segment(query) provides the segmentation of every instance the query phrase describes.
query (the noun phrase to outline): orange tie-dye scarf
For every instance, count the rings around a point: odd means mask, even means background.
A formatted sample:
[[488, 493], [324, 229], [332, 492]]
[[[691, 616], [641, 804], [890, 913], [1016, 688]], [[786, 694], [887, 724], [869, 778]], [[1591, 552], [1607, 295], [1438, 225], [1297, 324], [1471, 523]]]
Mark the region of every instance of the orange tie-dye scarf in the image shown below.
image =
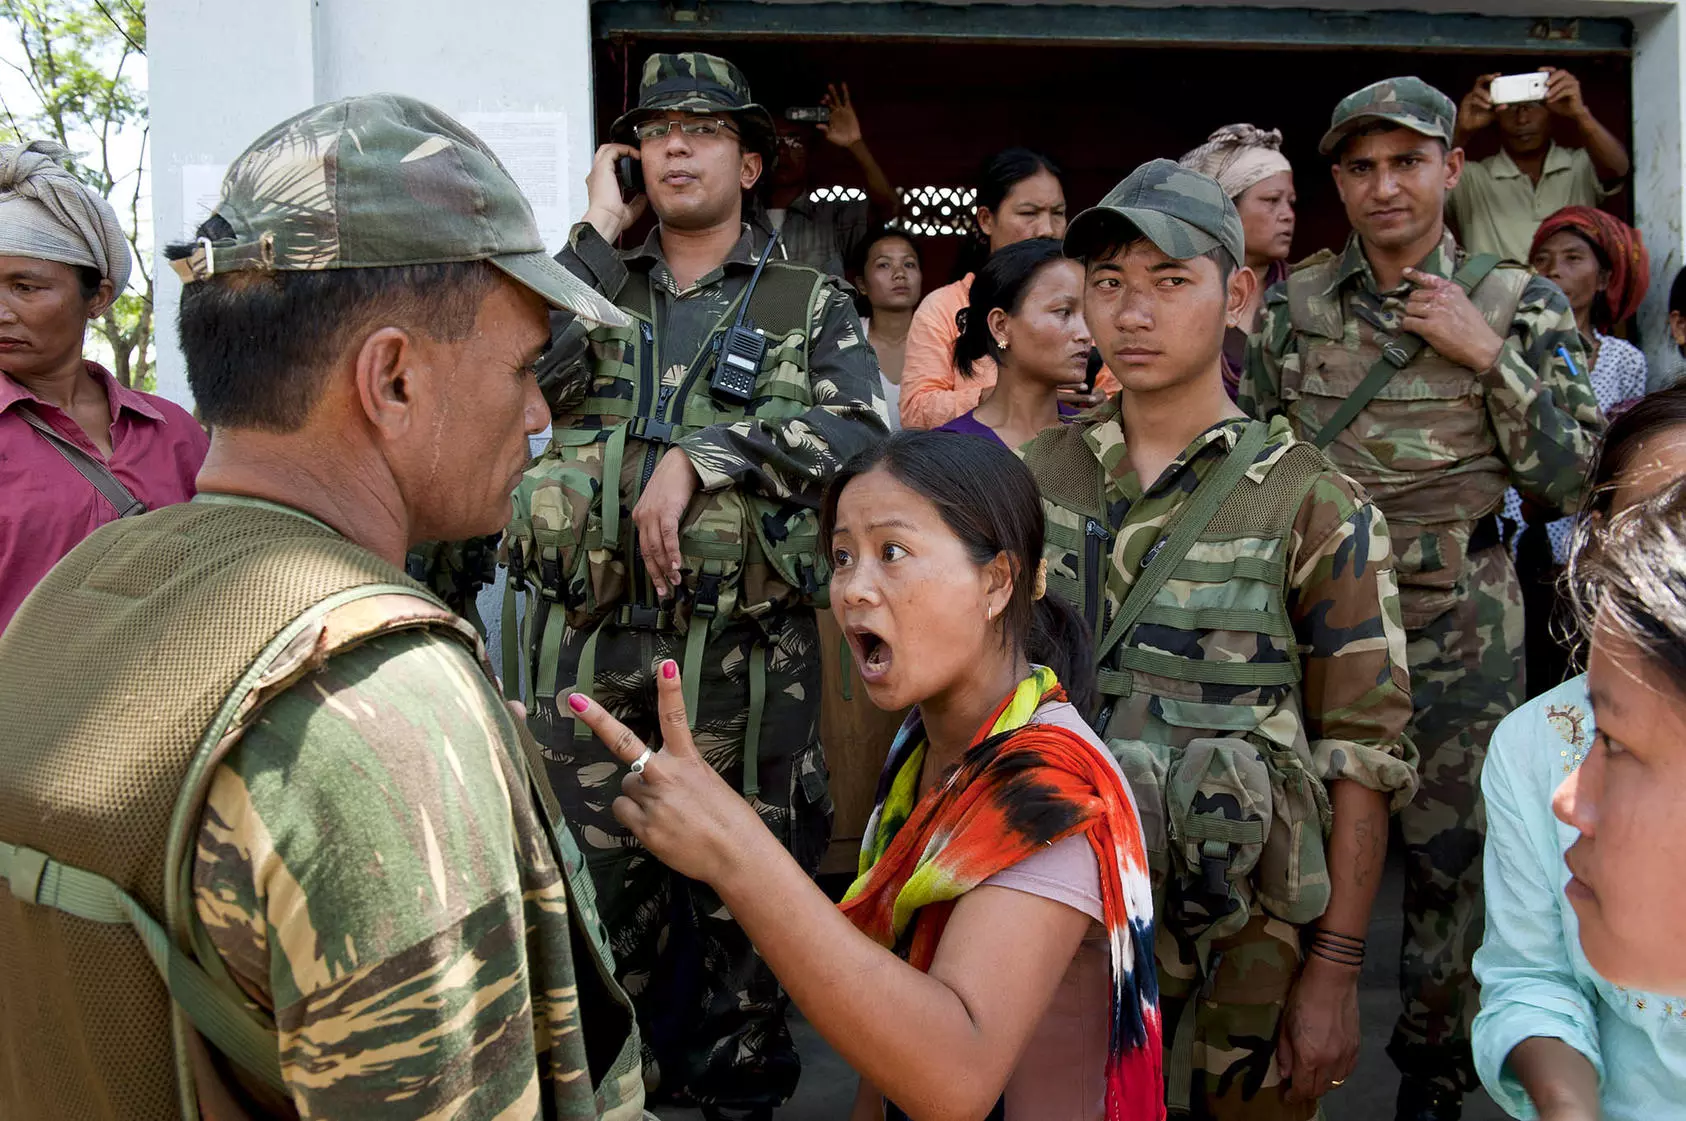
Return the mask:
[[1136, 812], [1120, 776], [1084, 738], [1065, 728], [1032, 722], [1039, 707], [1065, 700], [1065, 694], [1051, 670], [1039, 667], [1003, 701], [950, 776], [915, 800], [926, 743], [916, 712], [899, 733], [887, 762], [863, 843], [860, 874], [840, 908], [858, 928], [923, 971], [929, 969], [955, 899], [1047, 845], [1077, 833], [1086, 835], [1100, 867], [1102, 908], [1111, 950], [1111, 1028], [1105, 1077], [1107, 1121], [1156, 1121], [1165, 1115], [1150, 891], [1144, 845]]

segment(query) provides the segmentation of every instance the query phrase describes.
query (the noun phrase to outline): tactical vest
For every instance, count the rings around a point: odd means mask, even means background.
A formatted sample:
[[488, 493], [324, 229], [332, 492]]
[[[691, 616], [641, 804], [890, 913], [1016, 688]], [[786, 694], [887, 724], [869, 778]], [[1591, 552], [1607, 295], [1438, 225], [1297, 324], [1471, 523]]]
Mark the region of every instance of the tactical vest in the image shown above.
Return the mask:
[[[1257, 466], [1239, 478], [1180, 557], [1170, 555], [1179, 525], [1221, 469], [1211, 469], [1201, 487], [1173, 517], [1147, 558], [1169, 565], [1169, 576], [1154, 589], [1139, 572], [1125, 605], [1140, 612], [1124, 633], [1104, 608], [1105, 576], [1112, 562], [1103, 468], [1079, 425], [1051, 429], [1026, 448], [1026, 459], [1043, 491], [1048, 556], [1076, 558], [1075, 567], [1050, 561], [1047, 587], [1080, 607], [1096, 631], [1099, 687], [1107, 703], [1097, 724], [1130, 778], [1143, 819], [1153, 878], [1160, 888], [1171, 874], [1199, 884], [1211, 913], [1184, 917], [1187, 926], [1219, 938], [1242, 928], [1253, 900], [1284, 921], [1300, 924], [1319, 917], [1327, 903], [1328, 882], [1323, 850], [1330, 815], [1323, 786], [1310, 769], [1310, 749], [1299, 707], [1300, 653], [1286, 607], [1287, 565], [1295, 519], [1308, 491], [1330, 467], [1313, 446], [1292, 439], [1279, 420], [1265, 433], [1259, 423], [1249, 427], [1259, 445], [1281, 448], [1262, 472]], [[1140, 590], [1150, 593], [1145, 605], [1133, 600]]]
[[[814, 408], [808, 349], [811, 315], [822, 299], [827, 277], [806, 267], [772, 261], [751, 293], [746, 317], [769, 342], [747, 406], [717, 400], [708, 387], [721, 339], [737, 315], [742, 294], [724, 313], [697, 355], [659, 355], [649, 275], [635, 272], [614, 299], [634, 321], [626, 328], [599, 327], [588, 334], [592, 377], [576, 422], [558, 430], [525, 475], [514, 496], [514, 514], [507, 533], [510, 578], [504, 605], [504, 674], [507, 689], [518, 680], [514, 648], [515, 592], [530, 595], [521, 649], [538, 705], [547, 712], [555, 708], [556, 672], [564, 627], [590, 631], [606, 623], [686, 633], [685, 681], [689, 690], [699, 678], [705, 639], [736, 620], [765, 618], [797, 605], [823, 605], [830, 570], [819, 540], [817, 511], [794, 501], [771, 499], [736, 487], [696, 494], [681, 521], [682, 587], [672, 610], [653, 602], [630, 516], [659, 459], [679, 439], [711, 426], [750, 420], [781, 422]], [[661, 371], [681, 359], [691, 361], [682, 385], [663, 387]], [[590, 692], [590, 650], [581, 660], [579, 690]]]
[[[1302, 926], [1322, 915], [1330, 896], [1325, 844], [1332, 817], [1326, 790], [1313, 769], [1299, 701], [1300, 653], [1285, 601], [1293, 525], [1308, 492], [1331, 467], [1315, 447], [1292, 439], [1283, 421], [1250, 424], [1231, 455], [1238, 471], [1268, 445], [1280, 451], [1231, 482], [1222, 477], [1230, 460], [1211, 469], [1149, 550], [1116, 619], [1106, 611], [1104, 589], [1112, 551], [1103, 466], [1078, 425], [1043, 432], [1024, 452], [1043, 495], [1049, 589], [1079, 607], [1097, 633], [1097, 678], [1106, 704], [1095, 724], [1126, 775], [1141, 817], [1157, 915], [1194, 944], [1203, 976], [1215, 972], [1212, 944], [1245, 928], [1253, 902], [1283, 921]], [[1168, 1103], [1186, 1111], [1192, 1076], [1196, 1000], [1190, 1002], [1169, 1043], [1167, 1073]]]
[[[1500, 508], [1510, 475], [1485, 408], [1486, 390], [1478, 374], [1425, 347], [1383, 385], [1326, 448], [1330, 461], [1369, 492], [1389, 523], [1404, 625], [1410, 630], [1427, 625], [1457, 603], [1470, 544], [1479, 522]], [[1302, 439], [1320, 431], [1365, 379], [1394, 338], [1363, 319], [1346, 323], [1339, 300], [1324, 297], [1333, 285], [1340, 258], [1326, 251], [1298, 265], [1285, 282], [1290, 320], [1297, 339], [1299, 367], [1284, 366], [1281, 405]], [[1501, 265], [1474, 286], [1469, 297], [1501, 340], [1507, 338], [1530, 273], [1518, 265]]]
[[[192, 864], [204, 802], [216, 766], [272, 699], [330, 656], [380, 635], [421, 628], [460, 642], [485, 662], [473, 629], [386, 562], [315, 522], [277, 508], [196, 501], [103, 527], [60, 562], [23, 606], [0, 645], [0, 905], [0, 1116], [39, 1119], [292, 1116], [281, 1078], [273, 1021], [240, 993], [200, 924], [192, 900]], [[593, 948], [601, 977], [613, 975], [600, 930], [584, 930], [580, 942]], [[637, 1072], [636, 1037], [627, 1039], [612, 1073]], [[577, 891], [579, 868], [562, 864]]]

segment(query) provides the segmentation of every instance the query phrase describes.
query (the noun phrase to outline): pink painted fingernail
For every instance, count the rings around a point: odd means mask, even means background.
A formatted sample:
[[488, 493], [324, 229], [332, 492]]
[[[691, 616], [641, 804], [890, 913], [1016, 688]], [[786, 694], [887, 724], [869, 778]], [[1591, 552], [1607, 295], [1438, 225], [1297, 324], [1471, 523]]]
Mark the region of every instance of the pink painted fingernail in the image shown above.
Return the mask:
[[674, 660], [670, 659], [663, 662], [661, 669], [662, 677], [667, 680], [672, 680], [677, 676], [678, 670], [677, 664]]
[[589, 701], [585, 696], [576, 693], [570, 695], [567, 702], [570, 709], [576, 713], [583, 713], [589, 707]]

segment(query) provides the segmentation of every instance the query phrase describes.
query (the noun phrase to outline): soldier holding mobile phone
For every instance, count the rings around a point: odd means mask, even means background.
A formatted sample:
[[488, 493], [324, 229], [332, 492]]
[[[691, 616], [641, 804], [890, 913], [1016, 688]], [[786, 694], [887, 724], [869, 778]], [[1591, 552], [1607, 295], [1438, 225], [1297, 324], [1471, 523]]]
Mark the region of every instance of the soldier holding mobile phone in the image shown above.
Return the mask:
[[[1542, 220], [1563, 207], [1573, 205], [1596, 206], [1621, 186], [1630, 169], [1629, 151], [1592, 113], [1585, 103], [1579, 80], [1567, 70], [1543, 66], [1544, 88], [1521, 89], [1525, 75], [1483, 74], [1459, 104], [1453, 147], [1463, 147], [1480, 132], [1497, 125], [1501, 147], [1499, 154], [1467, 164], [1462, 180], [1450, 194], [1450, 206], [1462, 244], [1471, 254], [1492, 253], [1520, 262], [1526, 260], [1533, 234]], [[1567, 119], [1579, 135], [1580, 147], [1562, 147], [1552, 138], [1556, 120]], [[1538, 97], [1522, 100], [1510, 99], [1538, 93]], [[1506, 86], [1516, 86], [1519, 92], [1507, 93]]]

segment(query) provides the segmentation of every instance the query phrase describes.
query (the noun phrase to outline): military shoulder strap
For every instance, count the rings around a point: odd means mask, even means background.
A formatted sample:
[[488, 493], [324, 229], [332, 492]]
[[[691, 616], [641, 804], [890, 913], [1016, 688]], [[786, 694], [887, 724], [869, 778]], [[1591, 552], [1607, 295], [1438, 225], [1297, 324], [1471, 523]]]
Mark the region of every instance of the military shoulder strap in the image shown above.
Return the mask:
[[[1371, 401], [1397, 370], [1404, 368], [1420, 351], [1425, 344], [1421, 336], [1408, 332], [1401, 332], [1383, 345], [1381, 358], [1370, 368], [1365, 377], [1312, 439], [1319, 449], [1326, 448]], [[1502, 261], [1497, 254], [1485, 253], [1469, 257], [1452, 279], [1469, 295]]]
[[1114, 646], [1123, 639], [1176, 567], [1182, 562], [1224, 501], [1239, 483], [1266, 443], [1270, 428], [1265, 422], [1254, 421], [1249, 424], [1223, 461], [1201, 482], [1175, 522], [1168, 537], [1163, 537], [1153, 548], [1153, 559], [1129, 592], [1119, 613], [1096, 648], [1096, 665], [1102, 664]]

